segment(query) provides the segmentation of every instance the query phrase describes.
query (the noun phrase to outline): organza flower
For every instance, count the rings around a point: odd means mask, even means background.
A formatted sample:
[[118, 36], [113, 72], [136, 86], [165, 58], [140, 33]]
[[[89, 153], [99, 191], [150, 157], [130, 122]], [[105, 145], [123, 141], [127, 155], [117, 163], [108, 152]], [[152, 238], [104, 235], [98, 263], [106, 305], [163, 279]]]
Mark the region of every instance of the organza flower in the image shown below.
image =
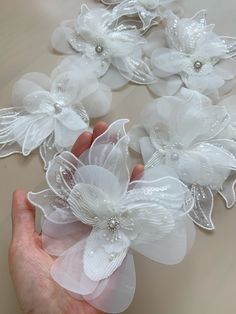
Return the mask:
[[114, 0], [102, 0], [103, 4], [112, 5], [117, 4], [113, 10], [113, 14], [117, 19], [124, 16], [129, 16], [138, 15], [142, 23], [141, 30], [145, 32], [153, 25], [158, 24], [162, 20], [164, 16], [166, 11], [170, 10], [176, 13], [181, 12], [180, 5], [181, 0], [122, 0], [118, 1]]
[[156, 261], [166, 264], [174, 264], [180, 262], [193, 242], [195, 229], [191, 221], [186, 218], [186, 213], [192, 208], [193, 200], [190, 192], [185, 185], [173, 176], [167, 167], [159, 167], [146, 172], [141, 180], [130, 183], [130, 175], [128, 165], [128, 139], [124, 127], [127, 120], [118, 120], [111, 125], [106, 132], [96, 139], [89, 150], [79, 158], [68, 152], [63, 152], [51, 161], [46, 176], [49, 189], [36, 193], [29, 193], [29, 200], [43, 211], [45, 220], [42, 226], [43, 242], [43, 247], [50, 254], [58, 256], [52, 268], [51, 273], [55, 281], [75, 296], [79, 296], [97, 308], [108, 313], [116, 313], [124, 311], [129, 305], [132, 300], [135, 290], [135, 271], [131, 248]]
[[[45, 163], [45, 167], [47, 167], [48, 162], [57, 152], [72, 146], [79, 134], [89, 127], [89, 116], [85, 108], [94, 117], [92, 108], [94, 99], [97, 99], [95, 109], [97, 116], [105, 114], [109, 109], [111, 102], [111, 89], [99, 82], [92, 68], [81, 62], [80, 69], [73, 70], [71, 69], [65, 72], [60, 69], [55, 69], [51, 78], [41, 73], [30, 73], [25, 75], [15, 84], [12, 94], [12, 107], [6, 108], [0, 110], [0, 157], [4, 157], [14, 153], [21, 153], [25, 156], [29, 155], [34, 149], [40, 147], [41, 156]], [[106, 104], [106, 107], [104, 111], [104, 99]], [[98, 110], [100, 102], [101, 110]]]
[[142, 47], [145, 40], [139, 33], [135, 26], [125, 23], [118, 23], [111, 11], [109, 11], [101, 7], [90, 9], [85, 5], [82, 5], [80, 14], [76, 20], [62, 22], [60, 26], [56, 28], [52, 36], [52, 45], [55, 50], [65, 54], [79, 54], [84, 56], [91, 60], [96, 60], [100, 62], [101, 66], [100, 76], [104, 76], [105, 81], [112, 84], [112, 88], [116, 89], [121, 87], [126, 84], [128, 80], [138, 83], [143, 84], [154, 82], [155, 79], [146, 63], [142, 59]]
[[233, 58], [236, 54], [236, 39], [231, 37], [221, 36], [217, 36], [213, 31], [214, 25], [207, 25], [205, 17], [206, 13], [203, 9], [192, 18], [183, 18], [181, 19], [172, 13], [169, 13], [166, 20], [165, 34], [160, 31], [150, 36], [149, 43], [146, 47], [146, 53], [151, 57], [151, 66], [154, 73], [159, 79], [156, 83], [149, 87], [155, 94], [166, 96], [173, 95], [183, 86], [200, 92], [212, 98], [216, 98], [226, 93], [232, 88], [236, 72], [236, 64]]
[[236, 149], [236, 144], [228, 135], [228, 128], [231, 122], [228, 112], [223, 106], [213, 106], [209, 98], [191, 90], [183, 89], [181, 96], [177, 97], [171, 96], [158, 99], [149, 104], [141, 114], [141, 126], [134, 127], [130, 134], [131, 140], [130, 145], [133, 149], [141, 153], [146, 167], [149, 168], [158, 165], [166, 165], [174, 169], [181, 181], [188, 185], [195, 199], [195, 206], [189, 214], [195, 223], [204, 228], [210, 230], [214, 228], [211, 218], [213, 206], [213, 198], [214, 194], [221, 189], [224, 183], [229, 176], [232, 170], [236, 170], [236, 161], [235, 157]]
[[[236, 138], [236, 95], [232, 95], [225, 98], [218, 103], [219, 106], [223, 106], [227, 111], [230, 117], [231, 121], [230, 125], [228, 127], [224, 132], [224, 135], [229, 139], [228, 142], [228, 150], [233, 154], [236, 156], [235, 152]], [[224, 183], [219, 191], [219, 194], [224, 198], [226, 205], [227, 208], [231, 208], [235, 205], [236, 199], [235, 191], [236, 179], [236, 172], [232, 171], [227, 179]]]

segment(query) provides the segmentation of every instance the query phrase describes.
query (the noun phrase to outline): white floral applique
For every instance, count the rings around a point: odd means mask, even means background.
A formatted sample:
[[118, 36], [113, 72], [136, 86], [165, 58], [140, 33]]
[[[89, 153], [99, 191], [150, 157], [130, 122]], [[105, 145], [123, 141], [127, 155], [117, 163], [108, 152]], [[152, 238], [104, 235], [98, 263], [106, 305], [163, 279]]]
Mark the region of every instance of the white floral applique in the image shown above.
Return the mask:
[[170, 10], [176, 13], [181, 11], [181, 3], [180, 5], [181, 0], [124, 0], [118, 1], [108, 0], [103, 0], [102, 2], [108, 5], [117, 4], [113, 10], [113, 14], [116, 18], [133, 16], [137, 15], [141, 22], [142, 26], [140, 27], [140, 31], [145, 32], [152, 26], [160, 23], [164, 18], [166, 12]]
[[146, 50], [149, 55], [152, 69], [159, 81], [149, 86], [152, 92], [159, 95], [166, 96], [176, 94], [182, 86], [198, 91], [216, 100], [220, 96], [226, 94], [233, 86], [236, 73], [236, 64], [233, 58], [236, 54], [236, 39], [231, 37], [221, 36], [216, 35], [213, 31], [215, 25], [207, 25], [205, 15], [206, 11], [201, 11], [192, 18], [180, 18], [172, 13], [167, 14], [166, 25], [164, 34], [160, 30], [150, 36], [149, 45], [154, 49], [150, 50], [146, 46]]
[[135, 274], [132, 249], [156, 261], [166, 264], [175, 264], [181, 261], [194, 240], [195, 228], [186, 215], [193, 205], [193, 200], [190, 192], [186, 186], [177, 179], [167, 167], [159, 167], [145, 172], [141, 180], [130, 183], [130, 174], [128, 166], [128, 139], [124, 127], [127, 120], [118, 120], [111, 125], [106, 132], [96, 139], [89, 150], [79, 158], [68, 152], [63, 152], [52, 160], [46, 174], [49, 189], [36, 193], [29, 193], [29, 200], [43, 211], [45, 220], [42, 226], [43, 246], [50, 254], [59, 256], [52, 267], [51, 274], [55, 281], [69, 291], [80, 296], [97, 308], [108, 313], [118, 313], [124, 311], [130, 304], [134, 295], [135, 287]]
[[15, 85], [13, 89], [12, 102], [13, 107], [0, 109], [0, 157], [5, 157], [14, 153], [21, 153], [26, 157], [36, 148], [40, 147], [40, 152], [46, 168], [50, 159], [57, 153], [72, 146], [80, 133], [89, 128], [89, 116], [86, 110], [86, 106], [91, 114], [92, 99], [97, 98], [97, 104], [101, 101], [102, 113], [96, 109], [98, 116], [104, 114], [103, 109], [104, 98], [107, 100], [109, 109], [111, 102], [111, 92], [110, 88], [103, 89], [104, 84], [100, 83], [92, 69], [81, 64], [81, 68], [64, 72], [56, 69], [52, 78], [40, 73], [30, 73], [23, 76]]
[[52, 45], [55, 50], [64, 54], [76, 54], [84, 56], [89, 60], [97, 60], [101, 65], [100, 75], [107, 84], [111, 83], [113, 89], [119, 88], [126, 84], [130, 80], [139, 84], [146, 84], [156, 81], [149, 67], [143, 60], [143, 54], [142, 47], [146, 40], [140, 34], [137, 28], [127, 23], [118, 23], [112, 12], [100, 7], [98, 8], [89, 9], [86, 5], [82, 5], [80, 14], [76, 20], [63, 22], [60, 26], [56, 28], [52, 36]]
[[[224, 132], [228, 139], [228, 150], [232, 152], [232, 154], [235, 154], [236, 132], [236, 95], [232, 95], [225, 98], [218, 103], [219, 106], [223, 106], [227, 111], [231, 119], [231, 123], [228, 128]], [[219, 191], [219, 193], [223, 198], [225, 200], [226, 206], [227, 208], [231, 208], [235, 205], [236, 201], [235, 189], [236, 181], [236, 172], [232, 171], [230, 175], [224, 183]], [[219, 140], [219, 145], [221, 145], [221, 143]]]
[[195, 223], [204, 228], [210, 230], [215, 229], [211, 217], [213, 206], [214, 193], [221, 190], [224, 183], [229, 177], [232, 170], [236, 171], [236, 144], [228, 134], [228, 128], [231, 127], [231, 120], [229, 114], [224, 106], [212, 105], [210, 99], [194, 91], [183, 89], [182, 96], [177, 97], [171, 96], [158, 99], [153, 101], [141, 114], [141, 126], [135, 128], [130, 132], [131, 142], [130, 146], [135, 150], [141, 153], [147, 169], [157, 165], [166, 165], [170, 167], [174, 170], [181, 181], [188, 185], [195, 199], [195, 205], [189, 215]]

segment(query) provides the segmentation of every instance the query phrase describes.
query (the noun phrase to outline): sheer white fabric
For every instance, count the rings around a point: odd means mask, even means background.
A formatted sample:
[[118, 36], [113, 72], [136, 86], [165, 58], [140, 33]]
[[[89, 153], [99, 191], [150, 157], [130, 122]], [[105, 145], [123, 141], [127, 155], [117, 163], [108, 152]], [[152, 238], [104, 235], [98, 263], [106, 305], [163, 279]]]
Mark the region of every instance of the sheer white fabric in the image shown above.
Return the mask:
[[[52, 45], [54, 49], [63, 54], [78, 54], [83, 56], [88, 62], [96, 60], [100, 65], [100, 69], [99, 76], [105, 75], [104, 81], [114, 89], [118, 89], [127, 83], [129, 80], [139, 84], [147, 84], [155, 81], [151, 71], [143, 59], [142, 47], [145, 42], [145, 38], [141, 36], [137, 28], [129, 23], [123, 22], [119, 22], [118, 18], [113, 11], [107, 10], [101, 7], [89, 9], [86, 5], [82, 5], [80, 14], [75, 21], [64, 21], [54, 32], [52, 36]], [[113, 78], [109, 81], [106, 76]]]
[[[178, 180], [172, 170], [166, 167], [158, 167], [152, 171], [147, 170], [144, 175], [139, 181], [129, 182], [130, 178], [128, 163], [128, 139], [124, 126], [127, 120], [118, 120], [111, 125], [106, 132], [96, 139], [89, 150], [78, 159], [69, 152], [63, 152], [50, 162], [46, 175], [49, 189], [36, 193], [29, 193], [28, 197], [31, 202], [43, 211], [45, 218], [42, 228], [44, 249], [51, 254], [59, 256], [52, 267], [52, 276], [60, 285], [72, 293], [84, 297], [87, 301], [101, 310], [116, 313], [125, 310], [132, 300], [135, 289], [135, 273], [131, 250], [135, 250], [156, 261], [167, 264], [175, 264], [181, 262], [194, 238], [193, 226], [186, 216], [193, 206], [193, 198], [188, 188]], [[159, 173], [158, 178], [152, 177], [155, 172]]]
[[[181, 0], [121, 0], [116, 1], [117, 5], [114, 7], [113, 12], [114, 15], [117, 19], [121, 17], [127, 16], [131, 16], [137, 15], [142, 23], [142, 28], [139, 29], [144, 32], [148, 30], [151, 26], [156, 25], [163, 20], [167, 11], [171, 10], [176, 13], [181, 13]], [[113, 0], [102, 0], [103, 3], [109, 5], [115, 4]]]
[[24, 76], [15, 84], [12, 94], [12, 103], [13, 107], [0, 109], [0, 157], [5, 157], [14, 153], [21, 153], [26, 156], [30, 154], [34, 149], [40, 147], [40, 153], [46, 169], [50, 160], [58, 153], [71, 147], [77, 138], [83, 131], [88, 129], [90, 117], [94, 118], [105, 114], [109, 111], [112, 97], [110, 88], [103, 83], [99, 82], [94, 69], [78, 60], [77, 66], [72, 66], [66, 70], [66, 66], [60, 65], [54, 72], [51, 79], [45, 75], [40, 73], [30, 73]]
[[[153, 72], [159, 80], [150, 86], [151, 91], [159, 96], [174, 95], [178, 92], [181, 86], [196, 90], [213, 98], [217, 95], [218, 97], [228, 91], [230, 86], [230, 82], [235, 79], [236, 71], [236, 64], [233, 58], [236, 54], [236, 39], [224, 36], [217, 36], [213, 31], [214, 25], [207, 25], [206, 18], [206, 13], [204, 9], [191, 18], [180, 18], [171, 12], [167, 13], [166, 26], [163, 32], [159, 31], [155, 34], [150, 36], [146, 51], [149, 55]], [[160, 83], [163, 88], [160, 88]]]
[[[222, 188], [227, 179], [230, 175], [231, 171], [235, 171], [236, 163], [235, 155], [236, 151], [236, 144], [233, 139], [233, 113], [230, 118], [230, 109], [220, 104], [213, 106], [210, 99], [194, 91], [183, 89], [178, 97], [164, 97], [156, 100], [149, 104], [141, 114], [141, 126], [136, 127], [131, 130], [131, 147], [142, 155], [146, 168], [152, 167], [156, 165], [167, 165], [175, 170], [180, 180], [189, 186], [195, 199], [195, 204], [190, 217], [199, 225], [206, 229], [215, 229], [211, 219], [211, 214], [213, 206], [213, 196], [212, 191], [219, 191], [222, 195]], [[227, 202], [232, 204], [233, 195], [231, 195], [231, 201]], [[232, 187], [227, 189], [227, 195], [229, 192]], [[231, 180], [231, 185], [235, 182]], [[228, 107], [233, 107], [228, 104]]]

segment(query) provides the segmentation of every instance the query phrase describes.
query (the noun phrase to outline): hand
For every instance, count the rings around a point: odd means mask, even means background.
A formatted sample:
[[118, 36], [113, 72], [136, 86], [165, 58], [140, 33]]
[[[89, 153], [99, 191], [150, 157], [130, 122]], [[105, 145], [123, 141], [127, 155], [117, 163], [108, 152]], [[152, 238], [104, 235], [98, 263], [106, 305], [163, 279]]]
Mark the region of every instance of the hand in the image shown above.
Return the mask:
[[[72, 297], [50, 277], [50, 269], [53, 263], [54, 259], [43, 250], [41, 236], [35, 232], [35, 208], [27, 201], [27, 193], [21, 190], [17, 190], [13, 195], [12, 210], [12, 224], [13, 228], [12, 241], [9, 250], [9, 265], [10, 271], [18, 299], [24, 314], [103, 314], [84, 301], [77, 300]], [[72, 152], [77, 156], [89, 148], [95, 138], [104, 132], [108, 128], [105, 122], [99, 122], [94, 128], [93, 133], [85, 132], [80, 136], [73, 147]], [[132, 178], [137, 177], [143, 170], [143, 165], [137, 165], [133, 170]]]

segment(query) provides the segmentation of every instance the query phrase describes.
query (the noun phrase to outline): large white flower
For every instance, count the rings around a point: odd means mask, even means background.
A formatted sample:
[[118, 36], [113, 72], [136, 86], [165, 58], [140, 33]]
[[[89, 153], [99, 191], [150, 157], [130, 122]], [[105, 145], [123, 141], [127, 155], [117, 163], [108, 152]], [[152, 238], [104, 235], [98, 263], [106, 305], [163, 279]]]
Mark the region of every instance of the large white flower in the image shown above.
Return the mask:
[[[192, 18], [183, 18], [181, 19], [172, 13], [168, 14], [166, 21], [165, 36], [160, 31], [151, 35], [149, 44], [146, 48], [146, 52], [151, 58], [152, 67], [154, 72], [160, 80], [149, 88], [155, 93], [161, 95], [166, 96], [175, 94], [179, 89], [183, 85], [191, 89], [196, 90], [209, 96], [216, 98], [229, 91], [232, 87], [236, 72], [236, 64], [232, 58], [236, 55], [236, 39], [224, 36], [217, 36], [213, 31], [214, 25], [207, 25], [205, 17], [206, 11], [201, 11]], [[154, 49], [155, 44], [154, 39], [156, 40], [156, 49]]]
[[129, 16], [138, 15], [142, 23], [141, 31], [146, 31], [153, 25], [158, 24], [163, 18], [167, 10], [171, 10], [176, 13], [181, 12], [180, 8], [180, 4], [181, 0], [122, 0], [118, 1], [110, 0], [102, 0], [103, 3], [108, 5], [117, 4], [117, 5], [113, 10], [113, 15], [118, 18], [125, 16]]
[[82, 5], [80, 14], [76, 20], [68, 21], [63, 22], [60, 26], [56, 28], [52, 36], [52, 46], [58, 51], [65, 54], [73, 54], [77, 53], [87, 57], [90, 60], [96, 60], [100, 62], [101, 66], [100, 75], [105, 77], [106, 82], [111, 83], [113, 88], [119, 88], [125, 84], [130, 80], [137, 83], [144, 84], [155, 80], [148, 66], [142, 59], [142, 46], [145, 40], [139, 33], [135, 26], [125, 23], [118, 23], [112, 12], [102, 8], [98, 8], [88, 9], [87, 5]]
[[213, 206], [213, 192], [220, 190], [225, 181], [229, 176], [232, 170], [236, 170], [236, 160], [235, 158], [236, 146], [235, 142], [227, 135], [231, 121], [226, 109], [222, 106], [213, 106], [210, 99], [196, 92], [183, 89], [181, 97], [165, 97], [155, 100], [145, 108], [141, 115], [141, 126], [135, 128], [130, 132], [131, 140], [130, 144], [132, 148], [141, 153], [147, 169], [156, 165], [166, 165], [174, 169], [181, 181], [188, 185], [192, 192], [195, 199], [195, 206], [190, 214], [191, 218], [199, 225], [207, 229], [215, 229], [211, 219], [211, 214]]
[[124, 311], [132, 301], [135, 289], [135, 272], [131, 249], [135, 250], [156, 261], [166, 264], [176, 264], [183, 259], [194, 238], [194, 228], [192, 222], [186, 218], [186, 213], [192, 208], [193, 200], [190, 192], [184, 184], [174, 177], [169, 169], [164, 167], [159, 167], [146, 172], [141, 180], [130, 183], [130, 175], [128, 167], [128, 138], [124, 129], [124, 124], [128, 120], [118, 120], [112, 124], [106, 132], [96, 139], [89, 150], [78, 159], [69, 152], [64, 152], [51, 162], [47, 172], [46, 177], [49, 189], [36, 193], [29, 193], [29, 200], [44, 211], [45, 219], [42, 227], [43, 239], [43, 246], [50, 254], [59, 256], [53, 265], [51, 273], [55, 281], [74, 295], [79, 295], [96, 307], [108, 313], [116, 313]]
[[[93, 118], [92, 101], [97, 98], [95, 111], [97, 116], [105, 114], [109, 109], [111, 101], [111, 89], [99, 82], [94, 72], [93, 68], [89, 67], [81, 61], [80, 68], [70, 69], [63, 71], [60, 67], [53, 72], [52, 78], [40, 73], [30, 73], [23, 76], [14, 86], [12, 96], [12, 103], [13, 107], [0, 109], [0, 157], [4, 157], [14, 153], [21, 153], [26, 156], [30, 154], [34, 149], [40, 147], [40, 152], [46, 167], [49, 160], [59, 151], [72, 146], [79, 134], [89, 127], [89, 119], [88, 112]], [[104, 112], [104, 102], [107, 104]], [[100, 104], [102, 110], [98, 110]]]

